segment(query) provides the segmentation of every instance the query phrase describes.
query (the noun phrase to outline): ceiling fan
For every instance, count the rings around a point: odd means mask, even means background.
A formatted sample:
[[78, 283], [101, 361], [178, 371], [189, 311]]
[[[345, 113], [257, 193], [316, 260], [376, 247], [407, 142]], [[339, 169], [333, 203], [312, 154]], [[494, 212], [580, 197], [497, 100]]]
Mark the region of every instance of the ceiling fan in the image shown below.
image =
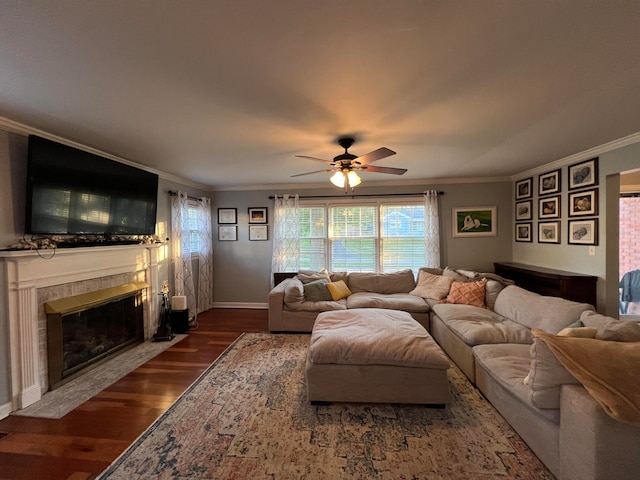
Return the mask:
[[331, 178], [331, 182], [335, 185], [341, 187], [347, 186], [352, 188], [361, 183], [361, 178], [354, 172], [357, 170], [379, 173], [401, 175], [405, 173], [407, 169], [369, 165], [372, 163], [397, 153], [385, 147], [382, 147], [359, 157], [348, 152], [348, 150], [356, 140], [350, 137], [340, 137], [337, 143], [346, 151], [330, 160], [326, 160], [314, 157], [301, 155], [296, 155], [296, 157], [309, 159], [327, 164], [331, 167], [315, 171], [292, 175], [294, 177], [324, 172], [336, 172]]

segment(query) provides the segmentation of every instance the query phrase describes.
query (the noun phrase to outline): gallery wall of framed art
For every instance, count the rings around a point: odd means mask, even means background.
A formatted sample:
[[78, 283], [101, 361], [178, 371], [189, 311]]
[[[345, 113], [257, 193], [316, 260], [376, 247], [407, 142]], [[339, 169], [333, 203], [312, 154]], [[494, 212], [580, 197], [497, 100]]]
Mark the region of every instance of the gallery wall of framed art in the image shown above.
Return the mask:
[[598, 162], [600, 158], [596, 157], [514, 182], [515, 191], [514, 206], [515, 218], [514, 241], [519, 242], [535, 242], [545, 244], [560, 244], [564, 242], [564, 235], [568, 245], [598, 245], [598, 207], [599, 203], [598, 176]]

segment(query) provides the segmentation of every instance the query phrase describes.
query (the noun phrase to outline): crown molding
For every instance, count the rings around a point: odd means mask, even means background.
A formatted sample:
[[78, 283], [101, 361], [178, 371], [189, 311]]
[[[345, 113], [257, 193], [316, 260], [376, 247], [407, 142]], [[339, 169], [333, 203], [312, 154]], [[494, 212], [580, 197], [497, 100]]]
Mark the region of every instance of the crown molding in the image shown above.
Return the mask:
[[516, 174], [511, 177], [512, 182], [525, 178], [560, 168], [570, 164], [576, 163], [580, 161], [589, 159], [626, 146], [640, 142], [640, 131], [632, 134], [572, 155], [526, 171]]
[[[502, 176], [500, 177], [465, 177], [429, 178], [394, 181], [365, 181], [357, 188], [370, 187], [416, 186], [424, 186], [454, 184], [500, 183], [501, 182], [510, 182], [513, 180], [508, 176]], [[310, 189], [325, 188], [336, 188], [329, 182], [327, 177], [326, 181], [313, 183], [296, 183], [274, 184], [251, 185], [231, 186], [218, 186], [210, 187], [209, 190], [217, 192], [232, 191], [246, 191], [259, 190], [263, 191], [282, 190]]]
[[50, 133], [9, 119], [5, 117], [0, 117], [0, 130], [19, 135], [26, 136], [33, 134], [56, 142], [94, 154], [131, 166], [156, 174], [161, 178], [205, 191], [210, 191], [212, 187], [176, 175], [161, 171], [133, 161], [78, 143]]

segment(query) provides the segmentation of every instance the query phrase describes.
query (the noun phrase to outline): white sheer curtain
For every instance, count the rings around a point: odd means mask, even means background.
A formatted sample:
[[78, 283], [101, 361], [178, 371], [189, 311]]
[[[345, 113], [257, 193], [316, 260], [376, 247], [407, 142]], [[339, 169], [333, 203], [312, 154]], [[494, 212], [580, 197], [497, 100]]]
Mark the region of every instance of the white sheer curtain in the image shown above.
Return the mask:
[[279, 196], [275, 195], [274, 216], [273, 247], [271, 283], [273, 281], [273, 273], [278, 272], [298, 272], [300, 263], [299, 260], [300, 255], [299, 202], [299, 195], [290, 195]]
[[191, 253], [190, 231], [188, 205], [188, 197], [187, 193], [178, 191], [172, 198], [171, 207], [171, 242], [174, 268], [174, 294], [180, 296], [186, 296], [187, 300], [187, 307], [190, 313], [196, 313], [196, 296], [194, 288]]
[[200, 313], [213, 307], [213, 260], [211, 206], [211, 199], [202, 197], [197, 200], [197, 220], [199, 240], [198, 285], [198, 294], [196, 308], [196, 313]]
[[438, 194], [436, 190], [424, 191], [425, 224], [424, 228], [425, 242], [425, 266], [440, 268], [440, 248], [439, 225], [438, 200]]

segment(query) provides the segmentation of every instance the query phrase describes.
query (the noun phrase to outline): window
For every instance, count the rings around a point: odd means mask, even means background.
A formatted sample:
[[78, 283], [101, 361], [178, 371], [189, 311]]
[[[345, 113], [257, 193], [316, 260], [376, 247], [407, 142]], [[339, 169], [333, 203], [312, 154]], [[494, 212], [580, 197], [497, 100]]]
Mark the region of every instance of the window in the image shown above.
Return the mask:
[[189, 202], [187, 209], [188, 213], [189, 227], [189, 244], [192, 255], [198, 255], [200, 248], [200, 235], [198, 227], [198, 208], [196, 203]]
[[364, 271], [389, 272], [410, 268], [416, 271], [425, 264], [424, 219], [424, 207], [422, 203], [400, 204], [369, 203], [360, 205], [301, 205], [300, 210], [300, 268], [316, 270], [326, 268], [332, 271]]

